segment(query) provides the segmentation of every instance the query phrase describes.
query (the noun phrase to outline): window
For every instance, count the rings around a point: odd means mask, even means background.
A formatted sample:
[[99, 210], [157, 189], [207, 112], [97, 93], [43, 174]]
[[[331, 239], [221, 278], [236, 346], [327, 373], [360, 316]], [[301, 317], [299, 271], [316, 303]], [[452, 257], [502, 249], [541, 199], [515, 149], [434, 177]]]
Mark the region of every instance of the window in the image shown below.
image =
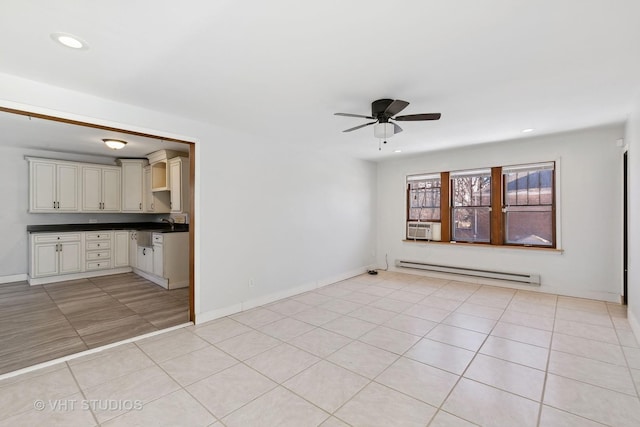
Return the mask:
[[491, 235], [490, 229], [491, 219], [491, 169], [451, 172], [451, 206], [452, 240], [466, 242], [489, 242]]
[[430, 175], [416, 175], [407, 177], [408, 199], [408, 213], [407, 217], [408, 221], [439, 221], [441, 218], [440, 200], [441, 194], [441, 181], [440, 174], [432, 174]]
[[547, 163], [502, 167], [503, 187], [504, 238], [505, 244], [512, 244], [555, 247], [554, 229], [554, 162]]
[[[410, 175], [406, 179], [406, 222], [438, 222], [429, 229], [436, 229], [438, 238], [432, 238], [437, 241], [479, 243], [494, 245], [529, 246], [544, 248], [556, 248], [555, 193], [555, 162], [540, 163], [495, 167], [460, 171]], [[426, 235], [413, 235], [410, 230], [430, 227], [422, 224], [407, 224], [407, 239], [418, 240], [433, 240]]]

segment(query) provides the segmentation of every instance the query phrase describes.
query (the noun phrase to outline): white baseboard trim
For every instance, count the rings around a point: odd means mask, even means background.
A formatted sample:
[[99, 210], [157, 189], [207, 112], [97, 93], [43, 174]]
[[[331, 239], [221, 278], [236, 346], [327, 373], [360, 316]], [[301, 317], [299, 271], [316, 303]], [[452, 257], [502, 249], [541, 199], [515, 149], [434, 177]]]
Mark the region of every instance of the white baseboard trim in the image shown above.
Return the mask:
[[224, 317], [235, 314], [242, 311], [242, 304], [236, 304], [231, 306], [220, 309], [213, 310], [202, 313], [196, 313], [195, 318], [195, 324], [198, 325], [204, 323]]
[[27, 275], [27, 279], [30, 285], [39, 285], [53, 283], [70, 280], [74, 280], [88, 278], [119, 274], [131, 272], [133, 271], [131, 267], [122, 267], [120, 268], [116, 268], [105, 270], [94, 271], [69, 274], [37, 278], [32, 278]]
[[17, 282], [22, 281], [26, 281], [27, 279], [27, 274], [18, 274], [14, 275], [0, 276], [0, 284]]
[[635, 336], [636, 340], [636, 341], [640, 343], [640, 324], [639, 319], [637, 319], [631, 309], [627, 305], [627, 319]]
[[166, 279], [152, 274], [138, 269], [136, 268], [132, 268], [133, 272], [138, 275], [162, 287], [166, 289], [169, 289], [168, 284], [168, 280]]
[[273, 293], [248, 300], [231, 306], [196, 314], [195, 324], [200, 324], [223, 317], [227, 316], [268, 304], [276, 301], [303, 293], [360, 275], [366, 272], [369, 267], [362, 267], [312, 282], [306, 283], [298, 286]]

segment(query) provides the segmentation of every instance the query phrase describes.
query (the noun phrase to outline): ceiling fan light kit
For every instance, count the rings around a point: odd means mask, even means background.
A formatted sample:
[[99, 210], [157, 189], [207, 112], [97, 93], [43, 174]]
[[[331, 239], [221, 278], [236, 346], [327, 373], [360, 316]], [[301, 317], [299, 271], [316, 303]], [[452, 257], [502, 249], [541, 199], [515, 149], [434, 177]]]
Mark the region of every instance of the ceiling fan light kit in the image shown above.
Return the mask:
[[371, 116], [348, 113], [334, 113], [334, 115], [369, 119], [374, 121], [350, 128], [342, 132], [349, 132], [369, 126], [374, 124], [374, 136], [379, 139], [384, 139], [386, 144], [387, 139], [403, 130], [395, 121], [413, 121], [440, 120], [441, 113], [432, 113], [396, 116], [409, 105], [408, 101], [388, 99], [384, 98], [373, 101], [371, 105]]
[[374, 126], [374, 137], [382, 139], [387, 139], [394, 135], [394, 127], [393, 123], [376, 123]]

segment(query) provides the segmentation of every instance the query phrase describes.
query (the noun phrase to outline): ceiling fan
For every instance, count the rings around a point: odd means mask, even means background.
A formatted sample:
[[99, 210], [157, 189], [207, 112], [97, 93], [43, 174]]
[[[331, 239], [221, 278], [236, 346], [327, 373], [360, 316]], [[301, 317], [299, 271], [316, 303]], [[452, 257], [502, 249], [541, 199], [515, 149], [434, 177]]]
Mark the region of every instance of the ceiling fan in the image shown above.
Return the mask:
[[342, 132], [350, 132], [367, 126], [374, 125], [374, 134], [376, 138], [384, 139], [386, 144], [386, 139], [402, 131], [402, 128], [394, 121], [415, 121], [438, 120], [442, 117], [440, 113], [435, 113], [417, 114], [396, 116], [410, 104], [404, 100], [380, 99], [372, 102], [371, 107], [371, 116], [347, 113], [335, 113], [334, 115], [341, 116], [363, 118], [374, 120], [374, 121], [350, 128]]

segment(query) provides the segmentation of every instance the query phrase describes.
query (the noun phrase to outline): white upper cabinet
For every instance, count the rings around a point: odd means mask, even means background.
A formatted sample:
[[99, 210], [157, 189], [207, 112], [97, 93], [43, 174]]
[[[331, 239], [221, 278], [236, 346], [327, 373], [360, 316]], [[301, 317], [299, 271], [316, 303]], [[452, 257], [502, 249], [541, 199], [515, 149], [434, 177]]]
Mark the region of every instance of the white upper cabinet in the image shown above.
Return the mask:
[[83, 187], [82, 196], [82, 211], [100, 211], [102, 207], [102, 169], [97, 166], [82, 166], [82, 183]]
[[121, 171], [119, 167], [115, 167], [95, 165], [82, 165], [82, 211], [93, 212], [121, 212]]
[[122, 178], [122, 212], [143, 213], [144, 211], [143, 189], [144, 191], [143, 177], [146, 160], [130, 159], [120, 159], [119, 162], [121, 166]]
[[103, 185], [102, 189], [103, 199], [103, 211], [121, 212], [121, 170], [118, 168], [103, 168]]
[[185, 157], [176, 157], [168, 160], [169, 170], [169, 182], [171, 205], [171, 212], [179, 212], [188, 213], [190, 206], [189, 170], [189, 159]]
[[77, 164], [59, 161], [34, 159], [28, 159], [30, 171], [30, 201], [29, 212], [77, 212], [79, 209], [78, 198], [78, 171], [79, 169]]
[[144, 169], [144, 212], [149, 213], [170, 213], [170, 193], [167, 191], [158, 191], [154, 192], [152, 188], [152, 171], [151, 166], [146, 166]]

